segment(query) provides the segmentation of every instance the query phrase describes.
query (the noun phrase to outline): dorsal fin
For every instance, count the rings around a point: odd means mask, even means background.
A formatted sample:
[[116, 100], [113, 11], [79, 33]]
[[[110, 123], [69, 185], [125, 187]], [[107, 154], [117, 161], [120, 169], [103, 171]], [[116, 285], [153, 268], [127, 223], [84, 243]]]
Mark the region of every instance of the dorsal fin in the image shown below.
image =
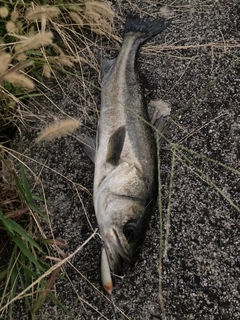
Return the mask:
[[109, 139], [108, 144], [107, 154], [106, 158], [106, 162], [108, 162], [112, 164], [113, 165], [117, 165], [120, 159], [120, 157], [123, 147], [126, 133], [126, 129], [125, 126], [122, 126], [118, 128]]

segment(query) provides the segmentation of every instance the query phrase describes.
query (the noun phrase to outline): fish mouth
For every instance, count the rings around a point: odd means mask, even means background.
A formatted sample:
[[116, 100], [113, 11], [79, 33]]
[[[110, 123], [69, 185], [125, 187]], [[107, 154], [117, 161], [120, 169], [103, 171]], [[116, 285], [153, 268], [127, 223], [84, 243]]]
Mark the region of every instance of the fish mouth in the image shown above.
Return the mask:
[[116, 230], [112, 229], [111, 231], [107, 233], [104, 240], [104, 244], [106, 251], [110, 267], [110, 268], [114, 274], [119, 276], [123, 276], [123, 261], [127, 263], [127, 264], [131, 264], [132, 255], [129, 244], [128, 243], [123, 237], [119, 236]]
[[114, 245], [116, 252], [122, 257], [125, 262], [130, 263], [131, 261], [130, 253], [128, 249], [128, 252], [123, 246], [121, 242], [117, 232], [113, 228], [113, 231], [115, 235], [117, 243], [115, 244]]

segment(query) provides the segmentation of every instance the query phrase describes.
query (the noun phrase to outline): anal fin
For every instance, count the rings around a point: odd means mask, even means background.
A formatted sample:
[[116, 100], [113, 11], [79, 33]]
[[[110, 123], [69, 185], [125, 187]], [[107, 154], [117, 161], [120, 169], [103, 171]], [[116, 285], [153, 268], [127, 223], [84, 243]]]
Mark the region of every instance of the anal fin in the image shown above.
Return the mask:
[[[167, 124], [170, 116], [171, 110], [170, 104], [168, 102], [161, 100], [154, 100], [149, 102], [149, 106], [154, 108], [155, 109], [153, 114], [151, 118], [151, 123], [160, 133], [165, 134], [167, 128]], [[161, 144], [162, 141], [161, 136], [157, 142]]]

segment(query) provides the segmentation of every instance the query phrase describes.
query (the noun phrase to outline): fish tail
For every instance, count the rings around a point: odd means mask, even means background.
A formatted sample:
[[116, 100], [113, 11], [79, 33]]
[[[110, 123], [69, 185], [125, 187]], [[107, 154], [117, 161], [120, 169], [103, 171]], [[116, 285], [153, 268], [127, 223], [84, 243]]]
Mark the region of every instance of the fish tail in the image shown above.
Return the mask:
[[144, 42], [148, 39], [156, 35], [164, 30], [167, 26], [167, 25], [164, 18], [157, 18], [154, 20], [146, 20], [142, 18], [141, 18], [137, 15], [130, 14], [126, 16], [125, 30], [124, 35], [126, 36], [129, 32], [140, 33], [139, 37], [140, 43]]

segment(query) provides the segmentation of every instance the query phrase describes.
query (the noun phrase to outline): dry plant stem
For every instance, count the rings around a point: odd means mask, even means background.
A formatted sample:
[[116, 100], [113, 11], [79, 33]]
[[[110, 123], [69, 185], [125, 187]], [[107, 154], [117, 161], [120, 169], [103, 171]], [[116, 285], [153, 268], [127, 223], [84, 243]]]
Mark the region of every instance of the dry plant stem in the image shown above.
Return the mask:
[[171, 197], [173, 185], [174, 170], [176, 157], [175, 149], [173, 149], [172, 152], [172, 163], [170, 176], [169, 189], [168, 205], [167, 209], [166, 224], [165, 226], [166, 232], [164, 244], [164, 247], [163, 258], [165, 258], [167, 257], [168, 241], [170, 231], [170, 227], [171, 209]]
[[21, 299], [24, 295], [27, 292], [40, 282], [43, 279], [52, 273], [52, 272], [60, 267], [61, 267], [69, 260], [75, 256], [78, 252], [82, 250], [84, 246], [86, 246], [89, 241], [96, 235], [97, 231], [97, 228], [92, 235], [70, 255], [51, 267], [41, 276], [14, 298], [6, 303], [5, 306], [0, 309], [0, 312], [5, 310], [10, 304], [17, 300]]
[[[165, 311], [163, 295], [162, 284], [162, 273], [163, 253], [163, 223], [162, 202], [162, 193], [161, 188], [162, 190], [161, 179], [161, 171], [160, 150], [160, 146], [158, 142], [157, 144], [157, 161], [158, 171], [157, 169], [158, 175], [158, 200], [159, 220], [159, 247], [160, 245], [159, 252], [159, 298], [160, 306], [162, 313], [163, 319], [165, 319]], [[158, 135], [160, 134], [156, 134], [156, 141], [159, 141], [160, 136]]]
[[57, 277], [61, 271], [61, 267], [59, 267], [53, 271], [49, 279], [47, 280], [45, 285], [43, 289], [40, 293], [33, 307], [32, 312], [34, 314], [41, 308], [45, 301], [48, 295], [51, 291], [56, 281]]
[[[204, 174], [201, 170], [197, 168], [194, 164], [185, 154], [181, 152], [181, 156], [185, 159], [186, 162], [183, 162], [184, 165], [188, 167], [191, 171], [195, 173], [197, 172], [197, 174], [200, 178], [201, 180], [205, 182], [209, 185], [213, 187], [231, 206], [240, 213], [240, 207], [239, 207], [234, 203], [232, 202], [230, 198], [226, 196], [224, 192], [210, 179], [209, 176]], [[190, 168], [186, 163], [187, 161], [190, 165]]]
[[195, 97], [194, 97], [188, 101], [184, 107], [177, 112], [174, 116], [175, 119], [183, 112], [185, 111], [194, 103], [207, 93], [219, 80], [225, 76], [235, 67], [239, 64], [240, 64], [240, 59], [239, 57], [233, 61], [222, 73], [218, 75], [215, 79], [208, 83], [208, 85], [198, 92]]
[[[42, 91], [40, 91], [41, 93], [50, 103], [52, 105], [61, 113], [65, 116], [70, 119], [75, 120], [75, 119], [67, 114], [67, 113], [60, 109], [60, 107], [56, 104]], [[65, 93], [64, 90], [60, 85], [59, 83], [59, 88], [61, 89], [63, 93]], [[46, 87], [47, 90], [51, 90], [49, 89]], [[52, 89], [51, 92], [53, 92]]]
[[165, 96], [169, 96], [169, 95], [172, 91], [177, 85], [180, 81], [190, 66], [192, 62], [195, 58], [194, 57], [190, 59], [185, 69], [180, 76], [173, 86], [171, 88], [162, 98], [164, 101]]
[[201, 130], [213, 122], [226, 114], [227, 113], [221, 113], [221, 114], [217, 116], [201, 126], [201, 127], [198, 128], [193, 130], [185, 135], [182, 139], [178, 141], [178, 145], [179, 144], [186, 140], [190, 137], [197, 133], [197, 132]]
[[92, 231], [94, 231], [94, 229], [88, 217], [88, 215], [85, 207], [83, 203], [82, 199], [76, 186], [75, 184], [74, 186], [75, 190], [78, 196], [79, 200], [80, 201], [85, 215], [87, 220], [88, 224]]
[[[57, 240], [55, 240], [52, 228], [52, 226], [48, 209], [46, 196], [45, 194], [45, 190], [40, 178], [38, 178], [38, 181], [40, 181], [43, 197], [44, 201], [44, 205], [48, 223], [53, 241], [54, 241], [54, 245], [52, 246], [51, 247], [56, 250], [59, 257], [58, 259], [60, 259], [63, 257], [65, 257], [65, 253], [58, 247], [61, 246], [68, 246], [65, 244], [63, 244]], [[43, 239], [47, 239], [41, 226], [37, 218], [39, 218], [34, 216], [34, 218], [42, 236]], [[50, 248], [48, 245], [47, 248], [49, 254], [50, 256]], [[43, 168], [41, 168], [40, 172], [38, 175], [39, 177]]]
[[202, 154], [200, 154], [191, 149], [189, 149], [181, 145], [175, 144], [171, 144], [171, 145], [175, 150], [180, 149], [185, 151], [197, 157], [197, 158], [201, 158], [212, 163], [214, 163], [220, 166], [225, 169], [230, 171], [238, 175], [240, 175], [240, 171], [237, 170], [222, 163], [216, 160], [210, 158]]
[[73, 182], [73, 181], [57, 171], [46, 165], [36, 160], [25, 155], [14, 150], [8, 148], [4, 146], [0, 146], [0, 148], [3, 148], [7, 152], [14, 158], [19, 161], [26, 167], [34, 174], [31, 169], [27, 166], [26, 165], [23, 161], [19, 160], [20, 159], [16, 156], [23, 157], [36, 163], [42, 166], [43, 167], [48, 169], [68, 181], [73, 185], [77, 187], [78, 186], [85, 192], [90, 195], [91, 195], [90, 191], [89, 190], [78, 183]]
[[[112, 299], [111, 299], [107, 296], [101, 291], [81, 273], [69, 260], [68, 263], [83, 279], [99, 294], [106, 300], [112, 304], [113, 304], [114, 308], [120, 313], [127, 319], [130, 320], [130, 318], [114, 303], [113, 303]], [[74, 290], [75, 290], [74, 286], [71, 281], [71, 283]], [[69, 279], [68, 275], [67, 276]]]
[[96, 308], [90, 303], [80, 296], [77, 290], [77, 288], [76, 290], [69, 276], [67, 275], [66, 275], [68, 280], [71, 284], [77, 296], [79, 301], [84, 305], [84, 304], [86, 305], [96, 312], [104, 319], [109, 320], [108, 318], [104, 316], [101, 312], [96, 309], [98, 308]]
[[[235, 43], [217, 42], [209, 42], [211, 43], [192, 45], [183, 46], [181, 45], [173, 45], [175, 44], [167, 45], [168, 44], [163, 45], [149, 46], [151, 45], [145, 46], [143, 46], [141, 50], [145, 53], [149, 54], [154, 53], [154, 54], [158, 53], [158, 55], [160, 51], [173, 51], [187, 49], [193, 49], [209, 47], [214, 48], [221, 49], [225, 52], [226, 52], [226, 48], [239, 48], [240, 46], [240, 44]], [[183, 40], [185, 39], [181, 39], [181, 41]]]

